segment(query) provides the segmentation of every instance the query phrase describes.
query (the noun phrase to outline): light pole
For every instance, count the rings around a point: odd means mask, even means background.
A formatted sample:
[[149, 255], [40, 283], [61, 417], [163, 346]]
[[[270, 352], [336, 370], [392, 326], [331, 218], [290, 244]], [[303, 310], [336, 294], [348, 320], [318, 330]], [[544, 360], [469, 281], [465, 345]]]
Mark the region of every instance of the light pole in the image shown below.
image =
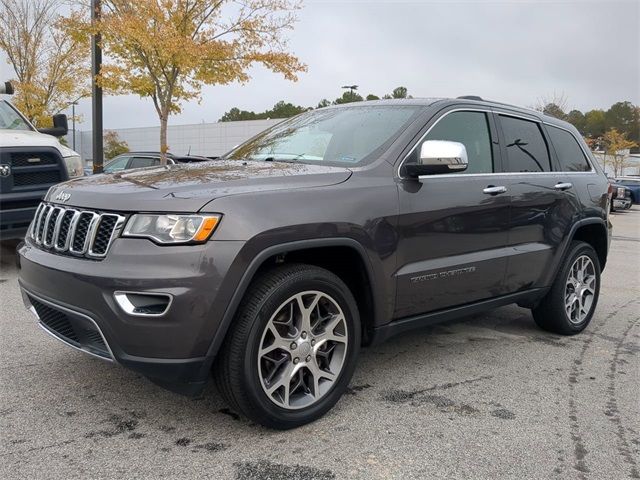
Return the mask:
[[75, 106], [79, 104], [77, 103], [79, 102], [75, 101], [71, 103], [72, 109], [72, 128], [73, 132], [72, 147], [75, 152], [76, 149], [76, 125]]
[[[101, 38], [100, 33], [94, 33], [91, 38], [91, 47], [92, 67], [91, 71], [92, 79], [92, 133], [93, 139], [92, 143], [93, 161], [93, 173], [103, 173], [103, 125], [102, 90], [97, 81], [97, 76], [100, 72], [102, 61]], [[94, 24], [100, 19], [101, 9], [101, 0], [92, 0], [92, 10], [91, 17]]]

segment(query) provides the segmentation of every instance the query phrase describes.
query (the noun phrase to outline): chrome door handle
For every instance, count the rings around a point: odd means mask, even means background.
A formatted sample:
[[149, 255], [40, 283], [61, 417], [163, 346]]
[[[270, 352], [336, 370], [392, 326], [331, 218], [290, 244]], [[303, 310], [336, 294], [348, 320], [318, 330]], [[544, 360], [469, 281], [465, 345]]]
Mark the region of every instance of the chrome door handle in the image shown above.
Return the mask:
[[507, 192], [507, 188], [504, 186], [491, 186], [491, 185], [483, 189], [483, 193], [485, 194], [494, 195], [505, 193]]
[[572, 183], [564, 182], [554, 185], [556, 186], [553, 187], [557, 190], [561, 190], [562, 191], [567, 190], [572, 188]]

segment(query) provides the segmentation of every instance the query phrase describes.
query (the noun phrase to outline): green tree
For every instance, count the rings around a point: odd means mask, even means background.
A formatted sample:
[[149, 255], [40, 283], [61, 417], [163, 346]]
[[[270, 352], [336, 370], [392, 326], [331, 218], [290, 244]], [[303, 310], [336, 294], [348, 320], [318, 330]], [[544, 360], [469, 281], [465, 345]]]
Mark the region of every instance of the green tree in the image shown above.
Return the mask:
[[366, 96], [366, 100], [369, 101], [374, 100], [378, 100], [381, 98], [377, 96], [378, 95], [370, 94]]
[[265, 118], [288, 118], [299, 114], [304, 112], [308, 110], [308, 108], [292, 104], [282, 101], [277, 102], [272, 109], [265, 112]]
[[241, 110], [236, 107], [233, 107], [221, 117], [219, 121], [222, 122], [238, 121], [247, 120], [253, 120], [257, 119], [257, 114], [252, 111]]
[[335, 105], [363, 101], [363, 97], [356, 92], [348, 90], [344, 92], [342, 96], [336, 99], [334, 102]]
[[221, 117], [219, 121], [222, 122], [263, 119], [274, 118], [288, 118], [300, 114], [310, 109], [290, 103], [279, 101], [271, 109], [258, 113], [251, 111], [241, 110], [236, 107], [232, 108]]
[[630, 141], [640, 141], [640, 121], [638, 108], [628, 101], [614, 103], [605, 113], [605, 126], [606, 130], [615, 129], [619, 132], [626, 134]]
[[326, 99], [322, 99], [318, 104], [316, 108], [323, 108], [331, 105], [331, 103], [328, 99], [324, 98]]
[[605, 132], [606, 128], [605, 112], [599, 109], [595, 109], [585, 113], [585, 119], [584, 134], [590, 137], [597, 138], [603, 136]]
[[397, 99], [401, 99], [408, 98], [408, 92], [407, 88], [403, 86], [398, 86], [400, 87], [395, 88], [392, 93], [392, 98]]
[[585, 133], [585, 115], [581, 111], [573, 109], [566, 116], [565, 120], [572, 124], [583, 136]]
[[104, 149], [104, 156], [107, 161], [119, 155], [130, 151], [129, 147], [126, 141], [123, 141], [119, 139], [117, 132], [108, 130], [104, 133], [103, 137]]
[[542, 111], [545, 115], [547, 115], [563, 120], [567, 119], [567, 115], [564, 111], [562, 107], [554, 103], [549, 103], [543, 106]]

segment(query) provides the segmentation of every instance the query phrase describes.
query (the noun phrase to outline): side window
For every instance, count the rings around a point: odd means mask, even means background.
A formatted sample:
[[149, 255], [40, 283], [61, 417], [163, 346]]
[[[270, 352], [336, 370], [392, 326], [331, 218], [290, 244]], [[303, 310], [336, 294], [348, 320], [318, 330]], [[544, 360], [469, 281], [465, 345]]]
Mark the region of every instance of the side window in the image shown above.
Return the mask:
[[139, 168], [152, 166], [159, 165], [161, 161], [157, 158], [149, 157], [133, 157], [130, 163], [129, 168]]
[[508, 116], [500, 115], [500, 121], [505, 138], [505, 142], [507, 154], [506, 165], [505, 167], [507, 172], [546, 172], [550, 171], [550, 159], [547, 145], [538, 123]]
[[590, 171], [591, 167], [586, 158], [582, 149], [572, 134], [559, 128], [547, 125], [547, 130], [558, 157], [561, 171], [565, 172], [586, 171]]
[[104, 173], [112, 173], [118, 171], [124, 170], [126, 167], [130, 157], [128, 155], [123, 157], [119, 157], [107, 163], [104, 168]]
[[[482, 112], [462, 111], [448, 114], [435, 124], [423, 140], [442, 140], [458, 142], [464, 144], [467, 151], [469, 165], [467, 169], [458, 174], [473, 173], [492, 173], [494, 169], [490, 130], [486, 113]], [[408, 161], [416, 161], [421, 147], [417, 147]]]

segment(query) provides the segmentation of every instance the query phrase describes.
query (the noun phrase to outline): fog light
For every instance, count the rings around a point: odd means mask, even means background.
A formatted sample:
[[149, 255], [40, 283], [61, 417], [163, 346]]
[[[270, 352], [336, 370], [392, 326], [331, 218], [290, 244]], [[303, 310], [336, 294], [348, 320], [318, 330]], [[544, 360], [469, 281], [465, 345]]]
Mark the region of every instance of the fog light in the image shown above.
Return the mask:
[[134, 316], [156, 317], [164, 315], [169, 310], [173, 298], [170, 294], [138, 292], [133, 292], [115, 291], [114, 297], [120, 308], [128, 314]]

